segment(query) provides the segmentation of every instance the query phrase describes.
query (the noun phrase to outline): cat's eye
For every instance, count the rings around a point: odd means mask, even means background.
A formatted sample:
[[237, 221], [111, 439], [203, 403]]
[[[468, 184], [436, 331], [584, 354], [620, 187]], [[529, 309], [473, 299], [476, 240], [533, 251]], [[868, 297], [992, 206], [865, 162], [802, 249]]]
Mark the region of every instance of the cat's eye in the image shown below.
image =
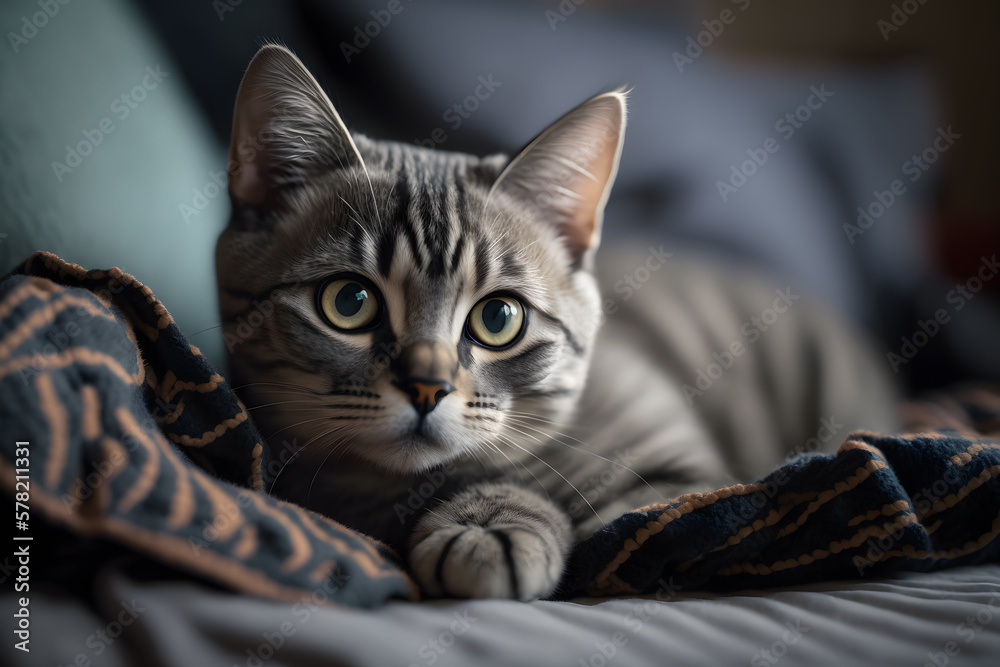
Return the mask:
[[468, 333], [477, 342], [486, 347], [499, 348], [505, 347], [516, 340], [524, 327], [524, 309], [521, 303], [513, 297], [496, 295], [488, 297], [478, 302], [469, 315], [468, 324]]
[[356, 275], [335, 276], [322, 285], [318, 293], [318, 306], [320, 311], [330, 324], [339, 329], [347, 331], [355, 331], [369, 329], [379, 324], [381, 309], [377, 291], [368, 280]]

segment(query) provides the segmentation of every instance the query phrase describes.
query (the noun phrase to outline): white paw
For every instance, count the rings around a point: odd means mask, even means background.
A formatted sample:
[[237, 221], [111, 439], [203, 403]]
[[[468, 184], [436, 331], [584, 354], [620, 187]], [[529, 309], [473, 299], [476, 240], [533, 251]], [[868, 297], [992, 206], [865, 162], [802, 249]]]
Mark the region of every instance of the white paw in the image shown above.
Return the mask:
[[413, 546], [410, 555], [410, 565], [423, 589], [430, 595], [440, 597], [535, 599], [549, 595], [554, 591], [562, 572], [564, 559], [551, 536], [542, 537], [534, 528], [516, 524], [503, 524], [487, 526], [451, 524], [428, 533]]

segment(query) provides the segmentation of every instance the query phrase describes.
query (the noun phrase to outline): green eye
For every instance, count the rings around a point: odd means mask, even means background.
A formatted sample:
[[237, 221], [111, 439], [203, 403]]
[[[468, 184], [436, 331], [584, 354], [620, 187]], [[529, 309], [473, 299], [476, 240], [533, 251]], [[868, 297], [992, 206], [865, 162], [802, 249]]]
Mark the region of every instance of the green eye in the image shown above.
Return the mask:
[[335, 327], [342, 330], [350, 331], [368, 328], [377, 323], [380, 312], [380, 308], [376, 290], [365, 280], [359, 277], [346, 277], [331, 280], [320, 288], [318, 302], [320, 310], [327, 320]]
[[514, 341], [522, 330], [524, 322], [524, 310], [521, 304], [514, 298], [505, 296], [492, 296], [482, 300], [471, 311], [468, 322], [468, 330], [472, 338], [481, 344], [488, 347], [503, 347]]

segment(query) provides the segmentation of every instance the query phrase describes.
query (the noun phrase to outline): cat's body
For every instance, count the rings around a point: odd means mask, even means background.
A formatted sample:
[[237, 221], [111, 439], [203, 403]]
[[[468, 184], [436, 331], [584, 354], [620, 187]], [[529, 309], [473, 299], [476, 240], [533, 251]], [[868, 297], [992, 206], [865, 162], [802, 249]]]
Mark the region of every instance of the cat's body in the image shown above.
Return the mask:
[[[887, 427], [890, 402], [882, 379], [868, 368], [865, 353], [838, 324], [784, 292], [784, 332], [762, 337], [702, 396], [682, 393], [712, 353], [728, 349], [742, 322], [777, 301], [772, 286], [689, 267], [653, 251], [657, 280], [614, 308], [601, 335], [602, 304], [595, 260], [603, 210], [617, 167], [626, 117], [622, 93], [599, 95], [554, 124], [512, 160], [446, 153], [350, 135], [325, 96], [295, 57], [280, 47], [265, 47], [251, 65], [238, 97], [233, 139], [232, 219], [216, 250], [220, 301], [230, 355], [230, 379], [244, 398], [282, 470], [271, 479], [274, 492], [403, 549], [420, 584], [433, 595], [536, 597], [552, 592], [571, 543], [626, 509], [761, 474], [819, 431], [821, 418], [831, 417], [846, 426]], [[613, 277], [648, 260], [645, 253], [607, 260]], [[734, 390], [754, 393], [750, 401], [733, 401]]]

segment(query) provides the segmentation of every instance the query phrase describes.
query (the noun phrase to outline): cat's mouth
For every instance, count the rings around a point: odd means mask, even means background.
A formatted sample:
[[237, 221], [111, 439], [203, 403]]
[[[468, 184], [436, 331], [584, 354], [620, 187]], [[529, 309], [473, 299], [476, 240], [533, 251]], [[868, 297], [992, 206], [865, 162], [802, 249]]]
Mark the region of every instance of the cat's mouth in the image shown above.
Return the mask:
[[420, 433], [415, 430], [395, 440], [389, 447], [386, 458], [381, 457], [383, 464], [396, 472], [411, 474], [419, 472], [447, 462], [455, 457], [456, 453], [451, 447], [430, 435]]

